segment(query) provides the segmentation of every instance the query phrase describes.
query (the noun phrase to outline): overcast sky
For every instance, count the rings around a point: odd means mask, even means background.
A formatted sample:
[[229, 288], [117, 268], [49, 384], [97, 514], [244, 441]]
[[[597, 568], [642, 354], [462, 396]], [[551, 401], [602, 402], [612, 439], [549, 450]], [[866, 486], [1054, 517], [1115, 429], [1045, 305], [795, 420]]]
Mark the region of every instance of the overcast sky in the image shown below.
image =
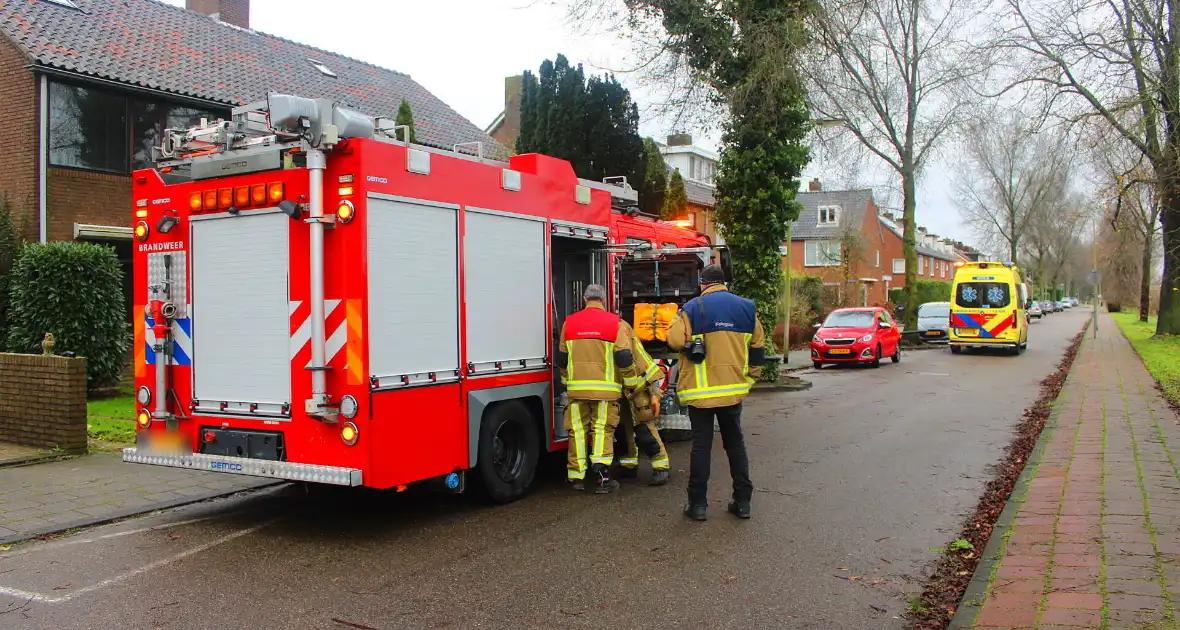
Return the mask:
[[[251, 25], [254, 29], [406, 73], [482, 129], [503, 110], [503, 79], [527, 69], [535, 70], [543, 60], [561, 53], [590, 69], [628, 69], [630, 47], [621, 37], [605, 35], [586, 36], [567, 22], [564, 11], [545, 0], [305, 0], [251, 0]], [[934, 232], [970, 243], [975, 240], [961, 224], [949, 195], [949, 168], [934, 163], [925, 175], [919, 192], [917, 221]], [[641, 132], [659, 139], [674, 131], [649, 113], [652, 95], [639, 88], [633, 78], [621, 73], [619, 81], [631, 88], [643, 114]], [[876, 174], [860, 174], [859, 185], [893, 186], [893, 174], [880, 168]], [[804, 174], [830, 183], [842, 178], [841, 173], [814, 162]], [[703, 135], [700, 130], [689, 129], [700, 145], [716, 149], [717, 133]], [[182, 7], [186, 0], [165, 0]], [[878, 203], [887, 206], [891, 200], [879, 198]]]

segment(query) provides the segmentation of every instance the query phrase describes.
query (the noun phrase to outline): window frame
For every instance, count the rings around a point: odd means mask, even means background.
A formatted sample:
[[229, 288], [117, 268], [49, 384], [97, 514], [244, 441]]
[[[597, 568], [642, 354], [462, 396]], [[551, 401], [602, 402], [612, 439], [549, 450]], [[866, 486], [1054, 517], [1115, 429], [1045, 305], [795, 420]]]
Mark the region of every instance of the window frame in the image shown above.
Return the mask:
[[[141, 126], [136, 123], [139, 115], [155, 105], [154, 118], [158, 118], [161, 134], [168, 126], [169, 119], [175, 110], [185, 109], [213, 118], [229, 118], [230, 109], [219, 109], [212, 104], [204, 104], [160, 97], [133, 90], [112, 89], [84, 81], [74, 81], [51, 78], [49, 82], [47, 110], [49, 118], [46, 130], [45, 155], [46, 164], [49, 168], [114, 175], [129, 176], [138, 170], [152, 166], [136, 166], [136, 153], [139, 143]], [[90, 91], [121, 101], [123, 116], [122, 138], [124, 147], [124, 164], [116, 169], [54, 163], [53, 157], [52, 129], [53, 117], [53, 86]]]
[[[804, 267], [835, 267], [840, 265], [842, 261], [842, 249], [840, 241], [818, 239], [804, 241]], [[836, 249], [836, 253], [833, 257], [830, 251], [833, 245]], [[821, 256], [825, 260], [820, 260]]]
[[[841, 206], [833, 204], [817, 206], [817, 225], [823, 226], [826, 225], [839, 225], [841, 210]], [[825, 221], [825, 210], [827, 211], [828, 217]]]
[[905, 274], [905, 258], [893, 258], [892, 261], [892, 274]]

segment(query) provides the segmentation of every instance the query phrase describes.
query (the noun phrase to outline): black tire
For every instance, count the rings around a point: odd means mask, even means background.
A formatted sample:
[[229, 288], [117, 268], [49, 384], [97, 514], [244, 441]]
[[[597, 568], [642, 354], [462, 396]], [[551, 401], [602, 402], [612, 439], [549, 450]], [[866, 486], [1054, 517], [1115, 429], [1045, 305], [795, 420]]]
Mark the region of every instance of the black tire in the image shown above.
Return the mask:
[[960, 346], [951, 346], [951, 350], [952, 354], [961, 354], [963, 350], [964, 349]]
[[880, 344], [878, 344], [873, 360], [870, 365], [874, 368], [879, 368], [881, 364], [881, 357], [882, 349]]
[[814, 369], [818, 370], [822, 369], [823, 365], [823, 363], [819, 361], [814, 361], [813, 364]]
[[487, 500], [497, 504], [510, 503], [526, 495], [534, 480], [540, 455], [540, 440], [537, 420], [521, 401], [510, 401], [494, 405], [486, 411], [480, 428], [479, 453], [476, 469], [482, 493]]
[[900, 363], [902, 350], [899, 341], [896, 347], [895, 352], [891, 357], [892, 363], [896, 364]]

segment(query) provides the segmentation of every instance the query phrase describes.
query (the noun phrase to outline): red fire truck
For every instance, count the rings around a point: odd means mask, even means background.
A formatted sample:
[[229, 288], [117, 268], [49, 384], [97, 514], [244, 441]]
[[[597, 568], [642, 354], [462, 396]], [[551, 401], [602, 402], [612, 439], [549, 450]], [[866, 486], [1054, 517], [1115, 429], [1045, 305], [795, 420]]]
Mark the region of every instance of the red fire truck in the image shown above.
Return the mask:
[[581, 307], [581, 290], [592, 282], [606, 285], [620, 313], [640, 300], [683, 301], [695, 295], [699, 268], [718, 254], [704, 236], [636, 213], [634, 191], [624, 182], [601, 183], [579, 180], [568, 162], [536, 154], [514, 156], [507, 164], [484, 159], [480, 146], [449, 151], [400, 142], [393, 121], [365, 116], [331, 101], [272, 94], [266, 100], [234, 109], [231, 119], [166, 133], [155, 168], [133, 174], [135, 347], [138, 446], [123, 450], [123, 461], [339, 485], [392, 488], [429, 480], [461, 492], [470, 471], [495, 502], [512, 501], [528, 491], [542, 450], [565, 449], [554, 343], [563, 318]]

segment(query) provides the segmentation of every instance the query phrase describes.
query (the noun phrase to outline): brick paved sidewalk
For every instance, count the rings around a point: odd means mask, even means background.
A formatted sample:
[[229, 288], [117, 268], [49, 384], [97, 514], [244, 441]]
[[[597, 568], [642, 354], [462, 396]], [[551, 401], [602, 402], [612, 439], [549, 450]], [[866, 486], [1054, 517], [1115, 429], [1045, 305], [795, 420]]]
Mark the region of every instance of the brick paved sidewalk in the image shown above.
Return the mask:
[[248, 489], [281, 483], [272, 479], [122, 463], [120, 454], [102, 454], [26, 466], [0, 468], [0, 545], [72, 528], [84, 526], [207, 499]]
[[1002, 520], [1015, 508], [1016, 512], [999, 553], [1000, 560], [989, 565], [986, 554], [975, 580], [986, 579], [986, 591], [970, 589], [951, 628], [1085, 628], [1151, 630], [1176, 630], [1176, 608], [1180, 602], [1180, 434], [1176, 417], [1155, 389], [1155, 383], [1110, 316], [1102, 314], [1096, 341], [1089, 330], [1063, 389], [1054, 416], [1041, 440], [1044, 450], [1041, 460], [1031, 459], [1024, 481], [1031, 478], [1021, 502], [1019, 486]]

